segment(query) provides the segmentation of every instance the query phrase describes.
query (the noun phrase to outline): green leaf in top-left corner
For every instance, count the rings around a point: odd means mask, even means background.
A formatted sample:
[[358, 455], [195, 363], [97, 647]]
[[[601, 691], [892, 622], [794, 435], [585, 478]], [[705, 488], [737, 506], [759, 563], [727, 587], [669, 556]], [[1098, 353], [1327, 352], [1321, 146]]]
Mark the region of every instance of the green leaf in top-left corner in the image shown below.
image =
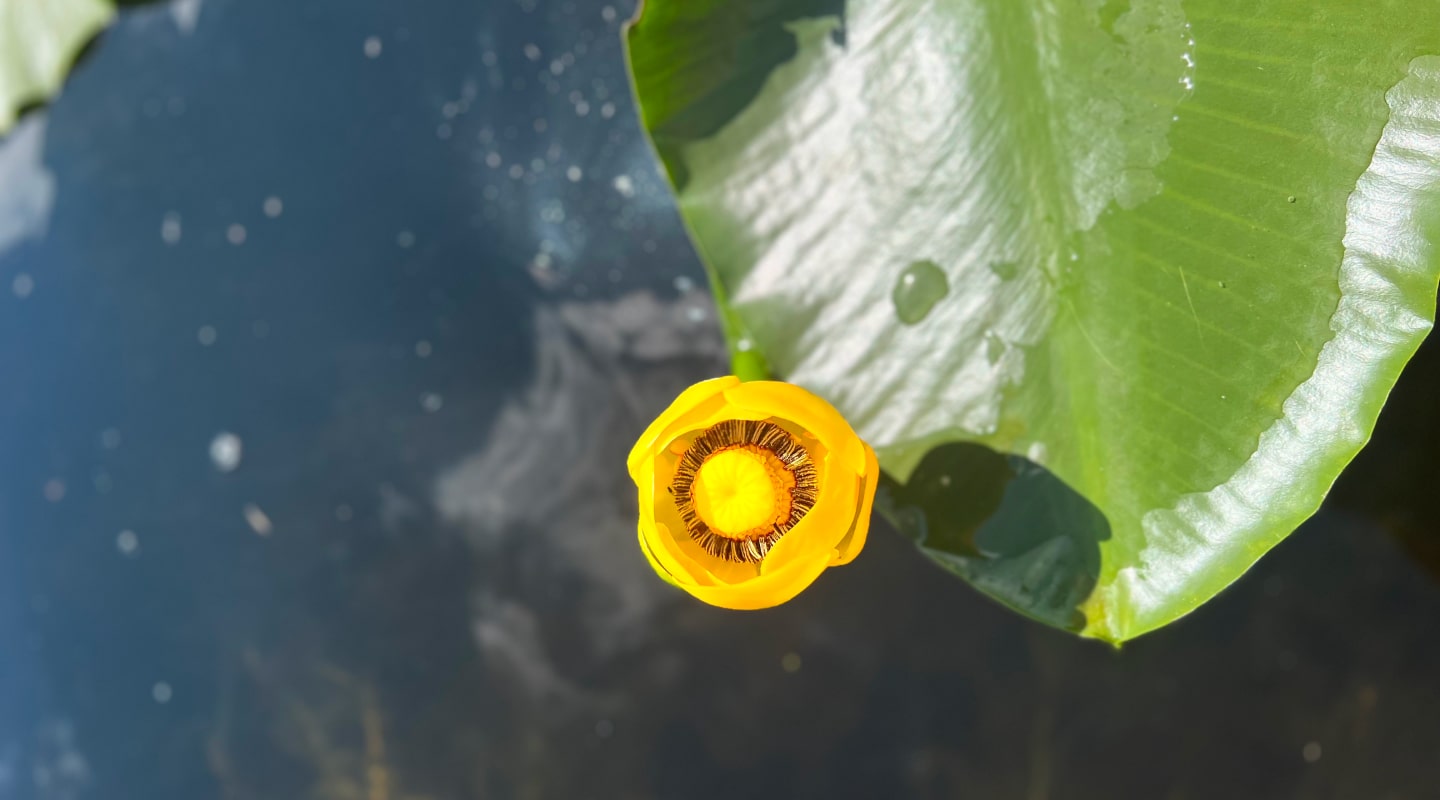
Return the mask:
[[114, 4], [106, 0], [0, 0], [0, 134], [6, 133], [14, 125], [20, 109], [47, 100], [58, 92], [77, 54], [90, 39], [108, 24], [115, 12]]

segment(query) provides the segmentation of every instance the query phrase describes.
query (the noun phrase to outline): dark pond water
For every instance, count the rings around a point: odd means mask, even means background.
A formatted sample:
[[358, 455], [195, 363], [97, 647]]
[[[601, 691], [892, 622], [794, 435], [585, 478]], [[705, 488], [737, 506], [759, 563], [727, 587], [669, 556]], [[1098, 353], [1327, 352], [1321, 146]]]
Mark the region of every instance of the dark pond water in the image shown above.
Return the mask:
[[1118, 652], [1025, 622], [941, 571], [881, 523], [865, 555], [781, 610], [741, 615], [703, 607], [654, 580], [633, 543], [634, 500], [621, 461], [637, 431], [684, 385], [725, 370], [701, 275], [634, 121], [616, 33], [629, 0], [392, 2], [181, 0], [128, 10], [76, 71], [63, 97], [0, 144], [0, 798], [182, 800], [197, 798], [1025, 798], [1440, 798], [1440, 588], [1424, 565], [1436, 562], [1436, 353], [1423, 351], [1369, 449], [1327, 509], [1214, 604]]

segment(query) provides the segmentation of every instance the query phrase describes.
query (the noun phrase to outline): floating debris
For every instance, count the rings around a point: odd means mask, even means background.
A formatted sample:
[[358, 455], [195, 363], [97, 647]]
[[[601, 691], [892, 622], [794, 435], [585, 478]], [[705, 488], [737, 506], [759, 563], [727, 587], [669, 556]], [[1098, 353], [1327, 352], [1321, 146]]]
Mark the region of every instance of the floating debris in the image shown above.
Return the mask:
[[247, 503], [243, 508], [243, 514], [246, 521], [255, 533], [263, 537], [268, 537], [273, 531], [273, 523], [266, 513], [254, 503]]

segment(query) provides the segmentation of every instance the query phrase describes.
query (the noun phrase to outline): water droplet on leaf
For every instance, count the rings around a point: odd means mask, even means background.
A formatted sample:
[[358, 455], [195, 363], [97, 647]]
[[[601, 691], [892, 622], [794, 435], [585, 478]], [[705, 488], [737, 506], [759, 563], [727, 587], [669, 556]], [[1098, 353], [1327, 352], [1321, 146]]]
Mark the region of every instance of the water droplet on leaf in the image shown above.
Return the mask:
[[1018, 264], [1014, 262], [1003, 262], [991, 263], [990, 268], [993, 273], [1003, 280], [1008, 280], [1014, 277], [1018, 271]]
[[948, 280], [941, 268], [932, 261], [915, 261], [904, 269], [897, 280], [892, 296], [897, 315], [902, 323], [909, 325], [916, 324], [925, 318], [937, 302], [946, 296], [949, 290]]
[[1005, 351], [1005, 344], [1003, 340], [993, 332], [987, 332], [985, 336], [985, 353], [988, 363], [992, 366], [998, 364]]

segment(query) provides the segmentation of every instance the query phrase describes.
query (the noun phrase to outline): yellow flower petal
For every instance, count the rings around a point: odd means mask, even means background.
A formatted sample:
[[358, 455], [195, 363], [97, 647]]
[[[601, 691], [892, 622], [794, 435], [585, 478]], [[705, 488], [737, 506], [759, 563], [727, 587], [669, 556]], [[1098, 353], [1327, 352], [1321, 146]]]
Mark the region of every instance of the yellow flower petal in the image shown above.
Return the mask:
[[[858, 476], [843, 472], [836, 472], [833, 464], [827, 464], [827, 469], [821, 473], [821, 491], [814, 508], [773, 547], [761, 567], [762, 573], [779, 569], [792, 560], [803, 560], [815, 557], [824, 557], [828, 561], [839, 542], [852, 528], [855, 511], [858, 505], [856, 494], [859, 484]], [[832, 453], [827, 460], [836, 458]]]
[[865, 467], [861, 442], [849, 424], [835, 408], [823, 399], [798, 386], [778, 381], [750, 381], [727, 387], [724, 391], [726, 399], [739, 408], [760, 412], [792, 422], [818, 438], [830, 451], [841, 453], [847, 467], [858, 475]]
[[865, 451], [867, 468], [863, 479], [864, 483], [859, 495], [860, 507], [851, 530], [837, 546], [830, 566], [838, 566], [850, 563], [862, 550], [867, 539], [879, 475], [878, 462], [872, 448], [865, 444]]
[[739, 379], [733, 376], [726, 376], [697, 383], [686, 389], [650, 424], [631, 450], [627, 462], [632, 479], [634, 479], [639, 461], [651, 453], [658, 439], [673, 423], [711, 397], [722, 393], [726, 388], [739, 384]]
[[698, 584], [712, 584], [716, 582], [707, 570], [674, 546], [673, 535], [669, 528], [656, 520], [654, 510], [657, 489], [654, 477], [654, 458], [643, 459], [636, 482], [640, 489], [640, 536], [648, 545], [648, 554], [654, 558], [676, 583], [684, 588]]
[[638, 540], [643, 554], [647, 562], [660, 578], [671, 585], [683, 589], [672, 574], [660, 563], [652, 551], [646, 539], [644, 526], [639, 526], [638, 531]]
[[828, 558], [813, 558], [806, 561], [793, 561], [780, 570], [769, 574], [763, 574], [739, 584], [698, 587], [682, 587], [695, 597], [711, 605], [738, 610], [756, 610], [777, 606], [793, 598], [815, 581], [828, 565]]

